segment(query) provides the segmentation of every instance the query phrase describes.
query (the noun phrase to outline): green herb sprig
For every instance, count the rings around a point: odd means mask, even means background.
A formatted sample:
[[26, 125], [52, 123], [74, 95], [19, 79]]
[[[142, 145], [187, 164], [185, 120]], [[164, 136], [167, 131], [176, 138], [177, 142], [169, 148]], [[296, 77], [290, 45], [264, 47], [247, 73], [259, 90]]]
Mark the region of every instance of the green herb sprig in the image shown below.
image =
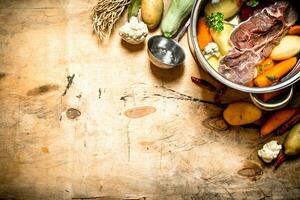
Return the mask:
[[275, 82], [277, 79], [275, 75], [268, 75], [266, 76], [271, 82]]
[[248, 0], [246, 4], [246, 5], [254, 8], [255, 7], [259, 4], [259, 0]]
[[259, 72], [263, 72], [263, 70], [267, 67], [273, 63], [271, 62], [269, 62], [265, 64], [261, 64], [257, 67], [259, 68]]
[[223, 29], [224, 31], [223, 19], [224, 21], [224, 14], [219, 12], [215, 13], [211, 13], [211, 15], [206, 17], [206, 22], [209, 27], [216, 31], [221, 32]]

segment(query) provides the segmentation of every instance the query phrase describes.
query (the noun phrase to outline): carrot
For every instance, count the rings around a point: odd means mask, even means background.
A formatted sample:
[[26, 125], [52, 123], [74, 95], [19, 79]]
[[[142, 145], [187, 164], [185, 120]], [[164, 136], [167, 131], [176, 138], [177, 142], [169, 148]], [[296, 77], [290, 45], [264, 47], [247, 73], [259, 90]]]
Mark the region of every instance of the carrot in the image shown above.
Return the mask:
[[272, 67], [266, 71], [258, 75], [254, 80], [254, 84], [259, 87], [266, 87], [271, 85], [275, 82], [277, 81], [294, 67], [297, 62], [297, 58], [296, 57], [292, 57], [277, 64]]
[[275, 97], [278, 96], [286, 91], [287, 90], [281, 90], [277, 91], [268, 93], [264, 93], [260, 95], [260, 97], [264, 102], [268, 102], [269, 101]]
[[290, 27], [288, 31], [288, 34], [295, 35], [299, 35], [300, 33], [300, 25], [295, 25], [291, 27]]
[[276, 130], [275, 134], [277, 135], [281, 135], [283, 134], [297, 123], [300, 121], [300, 114], [299, 112], [295, 115], [279, 128]]
[[247, 85], [245, 86], [252, 87], [254, 86], [254, 83], [255, 82], [251, 81], [245, 84]]
[[257, 65], [256, 66], [258, 73], [259, 74], [260, 74], [265, 71], [266, 71], [274, 66], [274, 63], [272, 59], [270, 58], [266, 58], [266, 59], [262, 61], [262, 62]]
[[208, 43], [213, 41], [209, 30], [209, 27], [208, 27], [204, 18], [200, 18], [198, 22], [198, 32], [197, 37], [199, 46], [201, 47], [199, 48], [203, 50]]
[[265, 136], [271, 133], [279, 127], [285, 123], [298, 112], [299, 112], [299, 109], [295, 108], [288, 108], [284, 109], [277, 111], [271, 115], [263, 125], [261, 128], [260, 132], [262, 136]]

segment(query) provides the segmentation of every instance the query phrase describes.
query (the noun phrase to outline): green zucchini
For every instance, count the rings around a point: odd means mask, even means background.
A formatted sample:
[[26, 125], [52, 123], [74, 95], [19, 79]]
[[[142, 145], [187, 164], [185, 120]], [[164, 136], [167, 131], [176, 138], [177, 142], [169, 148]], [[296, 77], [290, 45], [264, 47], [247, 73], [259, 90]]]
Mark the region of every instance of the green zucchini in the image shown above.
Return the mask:
[[161, 28], [162, 33], [165, 37], [169, 38], [173, 36], [178, 30], [183, 21], [191, 12], [195, 0], [172, 0], [169, 8], [166, 15], [164, 17], [162, 21]]
[[128, 21], [130, 21], [130, 18], [133, 16], [137, 17], [139, 12], [139, 10], [141, 7], [141, 0], [131, 0], [131, 2], [128, 8]]

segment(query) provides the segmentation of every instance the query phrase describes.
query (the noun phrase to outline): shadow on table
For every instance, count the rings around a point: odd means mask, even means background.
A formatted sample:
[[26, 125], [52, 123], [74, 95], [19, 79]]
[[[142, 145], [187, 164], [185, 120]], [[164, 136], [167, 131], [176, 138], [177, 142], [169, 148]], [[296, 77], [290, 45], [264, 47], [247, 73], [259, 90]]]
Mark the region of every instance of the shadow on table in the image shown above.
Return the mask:
[[121, 40], [121, 43], [122, 47], [123, 47], [129, 51], [132, 52], [136, 52], [144, 50], [145, 46], [146, 46], [145, 42], [138, 44], [132, 44], [125, 42], [127, 41]]
[[150, 66], [152, 73], [156, 78], [161, 79], [165, 82], [171, 82], [176, 80], [182, 77], [184, 70], [184, 64], [182, 65], [180, 65], [171, 69], [163, 69], [156, 66], [149, 61], [150, 62]]

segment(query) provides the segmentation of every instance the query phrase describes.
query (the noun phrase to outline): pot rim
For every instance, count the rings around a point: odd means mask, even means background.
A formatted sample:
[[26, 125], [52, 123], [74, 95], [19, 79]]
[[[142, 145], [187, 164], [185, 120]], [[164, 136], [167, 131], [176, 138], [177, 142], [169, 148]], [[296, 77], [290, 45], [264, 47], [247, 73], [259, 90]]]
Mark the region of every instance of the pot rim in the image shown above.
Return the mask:
[[[205, 0], [197, 0], [199, 1], [195, 1], [192, 11], [190, 20], [191, 28], [190, 35], [191, 41], [195, 51], [195, 55], [197, 59], [201, 65], [201, 67], [216, 79], [225, 85], [229, 87], [243, 92], [254, 93], [265, 93], [277, 91], [288, 87], [297, 82], [300, 78], [300, 72], [299, 72], [290, 78], [286, 80], [275, 85], [273, 85], [266, 87], [250, 87], [238, 84], [231, 81], [227, 79], [217, 72], [208, 62], [202, 53], [199, 47], [197, 40], [197, 23], [201, 8], [205, 5]], [[299, 60], [297, 64], [300, 64]]]

